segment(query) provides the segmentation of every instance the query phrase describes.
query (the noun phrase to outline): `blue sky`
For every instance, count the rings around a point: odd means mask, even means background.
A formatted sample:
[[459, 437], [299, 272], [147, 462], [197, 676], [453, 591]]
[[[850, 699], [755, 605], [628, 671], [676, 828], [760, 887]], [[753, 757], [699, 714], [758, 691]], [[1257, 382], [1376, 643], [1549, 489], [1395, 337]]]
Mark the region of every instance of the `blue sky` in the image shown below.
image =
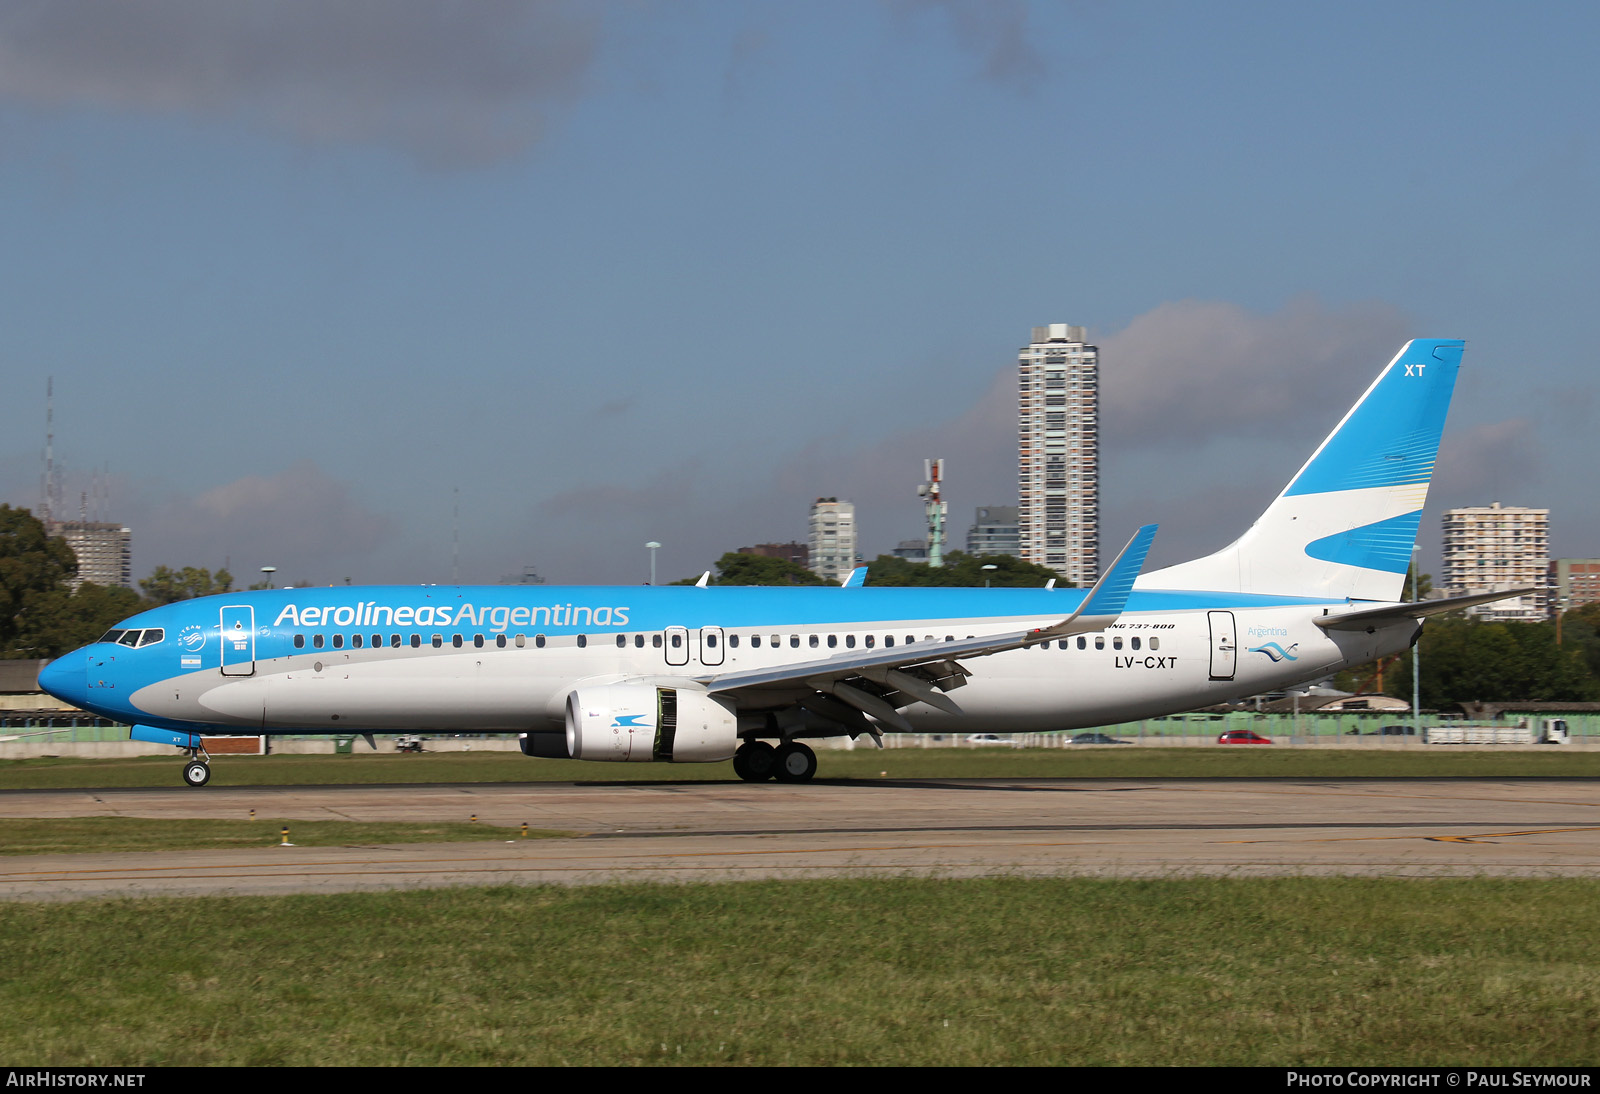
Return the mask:
[[135, 565], [277, 566], [282, 581], [491, 581], [531, 564], [552, 582], [639, 582], [649, 573], [645, 540], [659, 540], [662, 577], [694, 574], [742, 544], [803, 537], [814, 496], [853, 498], [869, 556], [921, 534], [916, 488], [924, 457], [945, 456], [958, 538], [975, 506], [1015, 502], [1014, 356], [1033, 324], [1085, 324], [1102, 349], [1105, 541], [1160, 521], [1153, 566], [1219, 547], [1252, 520], [1406, 337], [1465, 337], [1469, 346], [1422, 540], [1436, 567], [1439, 509], [1493, 501], [1551, 507], [1554, 554], [1600, 556], [1600, 521], [1585, 471], [1596, 459], [1589, 306], [1600, 280], [1595, 160], [1597, 11], [1590, 5], [923, 2], [425, 3], [0, 0], [0, 362], [0, 500], [38, 506], [46, 376], [55, 378], [56, 445], [69, 510], [99, 471], [109, 500], [96, 510], [134, 528]]

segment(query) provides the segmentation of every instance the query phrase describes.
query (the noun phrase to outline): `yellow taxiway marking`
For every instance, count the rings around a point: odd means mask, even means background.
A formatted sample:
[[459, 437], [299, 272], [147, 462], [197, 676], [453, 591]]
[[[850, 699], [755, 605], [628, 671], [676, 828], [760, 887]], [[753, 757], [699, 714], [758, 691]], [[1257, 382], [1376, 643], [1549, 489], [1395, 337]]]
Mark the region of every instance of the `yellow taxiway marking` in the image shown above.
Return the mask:
[[1297, 842], [1348, 842], [1421, 839], [1434, 842], [1477, 843], [1505, 837], [1591, 831], [1600, 831], [1600, 826], [1536, 829], [1454, 836], [1409, 834], [1396, 835], [1325, 837], [1290, 841], [1282, 839], [1258, 840], [1230, 840], [1217, 842], [1243, 844]]

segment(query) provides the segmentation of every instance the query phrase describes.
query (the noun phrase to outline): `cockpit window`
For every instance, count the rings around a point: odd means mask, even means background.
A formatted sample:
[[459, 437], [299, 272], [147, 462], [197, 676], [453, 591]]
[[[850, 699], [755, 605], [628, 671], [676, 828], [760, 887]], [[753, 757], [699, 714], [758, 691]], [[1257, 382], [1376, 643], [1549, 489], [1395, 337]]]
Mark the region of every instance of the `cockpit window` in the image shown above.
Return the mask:
[[107, 632], [99, 641], [105, 643], [118, 643], [125, 631], [121, 629], [114, 629]]
[[142, 633], [139, 629], [123, 631], [117, 641], [120, 644], [129, 647], [136, 647], [139, 643], [139, 639]]
[[161, 642], [164, 638], [164, 628], [148, 628], [143, 630], [138, 645], [142, 647]]

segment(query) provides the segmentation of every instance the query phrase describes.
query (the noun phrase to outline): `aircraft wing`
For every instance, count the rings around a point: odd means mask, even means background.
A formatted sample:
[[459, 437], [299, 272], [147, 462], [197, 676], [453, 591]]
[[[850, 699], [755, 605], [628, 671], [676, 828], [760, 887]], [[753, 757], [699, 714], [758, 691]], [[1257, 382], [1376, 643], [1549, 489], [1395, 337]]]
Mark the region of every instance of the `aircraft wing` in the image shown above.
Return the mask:
[[1316, 625], [1326, 630], [1366, 630], [1410, 619], [1418, 619], [1533, 593], [1537, 589], [1529, 588], [1470, 595], [1452, 598], [1427, 600], [1333, 614], [1315, 618]]
[[895, 709], [920, 701], [957, 714], [961, 709], [943, 692], [962, 685], [969, 673], [956, 659], [986, 656], [1072, 635], [1103, 630], [1120, 616], [1152, 543], [1157, 527], [1149, 524], [1138, 531], [1072, 615], [1053, 626], [945, 641], [857, 651], [823, 659], [763, 669], [704, 674], [695, 678], [714, 694], [779, 689], [820, 693], [818, 700], [800, 704], [876, 735], [876, 729], [859, 717], [862, 712], [905, 731], [913, 728]]

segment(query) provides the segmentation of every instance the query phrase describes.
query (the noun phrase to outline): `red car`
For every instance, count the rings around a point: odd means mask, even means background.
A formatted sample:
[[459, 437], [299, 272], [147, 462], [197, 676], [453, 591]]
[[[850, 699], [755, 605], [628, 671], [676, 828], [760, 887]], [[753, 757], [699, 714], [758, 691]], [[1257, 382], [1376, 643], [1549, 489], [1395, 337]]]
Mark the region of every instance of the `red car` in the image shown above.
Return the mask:
[[1222, 733], [1217, 739], [1217, 744], [1272, 744], [1271, 740], [1248, 730], [1233, 730]]

